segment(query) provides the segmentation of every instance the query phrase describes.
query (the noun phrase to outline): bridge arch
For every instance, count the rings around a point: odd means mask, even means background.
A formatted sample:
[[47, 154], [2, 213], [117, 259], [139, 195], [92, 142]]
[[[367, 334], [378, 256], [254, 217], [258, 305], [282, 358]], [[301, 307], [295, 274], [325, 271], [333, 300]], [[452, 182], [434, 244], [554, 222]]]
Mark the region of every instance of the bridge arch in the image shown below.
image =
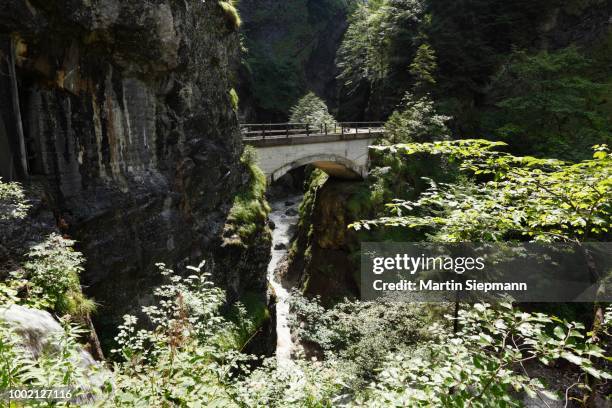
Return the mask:
[[383, 127], [353, 127], [349, 128], [343, 125], [339, 133], [299, 133], [302, 129], [294, 129], [284, 128], [280, 131], [272, 129], [271, 125], [265, 125], [268, 130], [260, 132], [248, 130], [243, 132], [245, 144], [253, 146], [257, 152], [259, 166], [265, 174], [269, 182], [277, 180], [289, 171], [307, 164], [311, 164], [336, 177], [348, 179], [357, 179], [367, 175], [369, 148], [384, 132]]
[[322, 170], [332, 176], [347, 179], [358, 179], [365, 176], [365, 166], [361, 166], [349, 159], [340, 155], [321, 153], [304, 157], [286, 164], [271, 172], [268, 176], [268, 181], [272, 182], [280, 178], [291, 170], [310, 164]]

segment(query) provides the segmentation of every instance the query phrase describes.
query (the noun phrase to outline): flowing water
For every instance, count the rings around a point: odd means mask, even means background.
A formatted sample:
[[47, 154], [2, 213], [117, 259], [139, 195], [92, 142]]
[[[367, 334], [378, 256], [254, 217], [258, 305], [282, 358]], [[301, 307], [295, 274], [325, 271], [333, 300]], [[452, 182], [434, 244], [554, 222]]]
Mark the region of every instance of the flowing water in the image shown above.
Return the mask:
[[302, 199], [302, 195], [297, 194], [279, 198], [270, 202], [272, 209], [269, 218], [276, 225], [272, 232], [272, 256], [267, 271], [268, 282], [273, 289], [276, 297], [276, 328], [277, 338], [276, 355], [278, 363], [286, 363], [291, 361], [291, 354], [294, 346], [290, 329], [288, 325], [289, 305], [289, 300], [290, 294], [288, 288], [284, 287], [282, 280], [277, 274], [277, 270], [281, 263], [288, 253], [288, 249], [292, 235], [293, 227], [297, 224], [299, 217], [297, 214], [297, 209]]

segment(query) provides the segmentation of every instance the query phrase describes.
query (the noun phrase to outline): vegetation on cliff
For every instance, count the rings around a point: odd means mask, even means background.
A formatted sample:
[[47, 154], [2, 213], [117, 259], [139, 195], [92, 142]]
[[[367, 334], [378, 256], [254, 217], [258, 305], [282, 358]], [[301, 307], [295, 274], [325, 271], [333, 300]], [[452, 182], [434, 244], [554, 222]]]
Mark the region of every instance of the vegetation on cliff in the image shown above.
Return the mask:
[[[30, 247], [26, 252], [25, 260], [13, 259], [11, 270], [3, 270], [0, 283], [0, 306], [14, 303], [36, 308], [49, 310], [62, 316], [73, 319], [86, 319], [95, 308], [95, 303], [84, 296], [81, 288], [80, 275], [84, 268], [84, 258], [81, 253], [73, 249], [75, 242], [65, 238], [56, 233], [52, 233], [41, 242]], [[17, 183], [5, 183], [0, 180], [0, 218], [3, 223], [9, 223], [18, 224], [27, 217], [30, 206], [27, 202], [26, 195], [21, 185]]]
[[265, 226], [270, 209], [265, 197], [266, 185], [266, 177], [257, 165], [257, 154], [254, 148], [247, 146], [242, 154], [241, 161], [247, 171], [248, 181], [235, 197], [234, 202], [230, 210], [225, 228], [224, 235], [230, 238], [242, 242], [243, 245], [251, 241], [258, 229]]

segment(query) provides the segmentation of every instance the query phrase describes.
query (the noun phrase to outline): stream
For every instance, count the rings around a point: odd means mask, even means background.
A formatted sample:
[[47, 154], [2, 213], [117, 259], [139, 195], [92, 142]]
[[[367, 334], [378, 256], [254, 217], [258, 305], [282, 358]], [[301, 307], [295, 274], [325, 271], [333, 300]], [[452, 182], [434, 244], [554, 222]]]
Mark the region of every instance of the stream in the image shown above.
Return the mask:
[[293, 232], [293, 227], [298, 223], [299, 217], [297, 209], [303, 198], [303, 194], [294, 194], [277, 198], [270, 202], [272, 210], [269, 217], [275, 226], [272, 232], [272, 242], [271, 259], [267, 271], [267, 278], [270, 285], [273, 289], [276, 297], [276, 332], [277, 336], [276, 357], [279, 364], [288, 364], [291, 360], [291, 354], [294, 346], [288, 322], [290, 289], [283, 286], [283, 279], [278, 275], [279, 269], [286, 258]]

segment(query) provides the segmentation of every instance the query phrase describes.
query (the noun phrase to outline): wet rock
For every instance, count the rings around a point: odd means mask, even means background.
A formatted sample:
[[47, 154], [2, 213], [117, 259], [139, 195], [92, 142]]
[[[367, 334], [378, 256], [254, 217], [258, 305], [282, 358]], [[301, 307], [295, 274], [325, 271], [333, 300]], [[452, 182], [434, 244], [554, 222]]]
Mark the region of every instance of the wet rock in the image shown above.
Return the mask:
[[285, 215], [290, 216], [294, 216], [298, 215], [298, 211], [297, 210], [293, 208], [289, 208], [286, 212], [285, 210]]
[[287, 248], [287, 245], [284, 243], [278, 243], [274, 245], [274, 249], [277, 250], [282, 250]]
[[289, 206], [291, 206], [295, 204], [294, 202], [290, 201], [285, 201], [284, 205], [288, 207]]
[[274, 230], [276, 227], [275, 223], [273, 222], [275, 221], [269, 220], [268, 221], [268, 227], [272, 230]]

